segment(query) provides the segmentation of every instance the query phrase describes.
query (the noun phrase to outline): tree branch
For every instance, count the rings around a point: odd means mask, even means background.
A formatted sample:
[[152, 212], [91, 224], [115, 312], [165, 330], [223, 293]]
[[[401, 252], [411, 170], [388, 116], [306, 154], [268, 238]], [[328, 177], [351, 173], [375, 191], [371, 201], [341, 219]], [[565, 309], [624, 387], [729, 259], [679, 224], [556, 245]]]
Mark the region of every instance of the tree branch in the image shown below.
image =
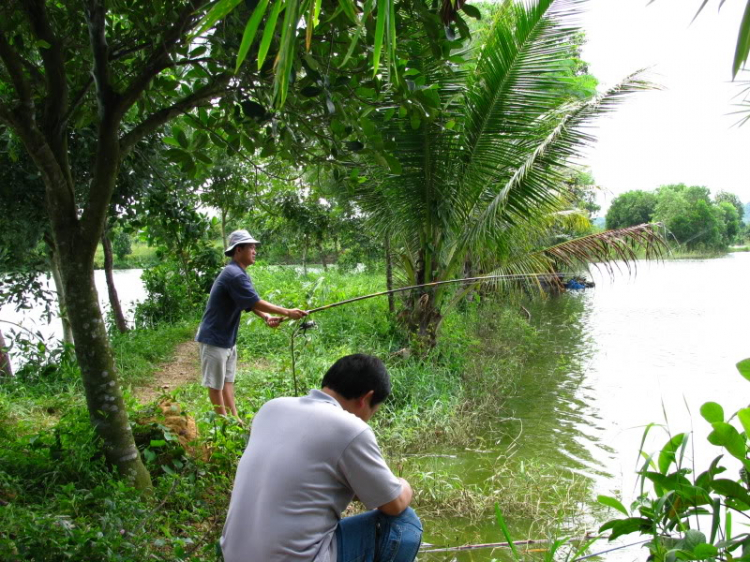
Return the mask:
[[99, 108], [101, 116], [112, 116], [116, 105], [116, 96], [111, 85], [109, 71], [109, 50], [106, 38], [106, 9], [102, 0], [89, 0], [86, 9], [86, 15], [89, 31], [90, 41], [93, 57], [93, 75], [97, 90]]
[[31, 119], [33, 119], [33, 103], [31, 89], [30, 85], [23, 72], [23, 62], [19, 55], [8, 42], [4, 32], [0, 31], [0, 56], [9, 74], [19, 98], [20, 108]]
[[68, 87], [63, 57], [63, 49], [60, 41], [51, 26], [46, 9], [46, 4], [44, 0], [27, 0], [23, 5], [33, 32], [37, 38], [47, 43], [48, 47], [40, 47], [39, 51], [43, 61], [47, 86], [47, 92], [44, 111], [44, 130], [56, 140], [62, 133], [63, 119], [68, 101]]
[[190, 0], [173, 25], [165, 31], [142, 70], [133, 80], [122, 96], [122, 113], [126, 112], [137, 100], [150, 83], [152, 79], [163, 70], [171, 65], [170, 55], [172, 50], [181, 40], [186, 38], [187, 32], [200, 20], [196, 13], [200, 7], [205, 4], [205, 0]]
[[121, 138], [120, 144], [121, 154], [123, 158], [130, 152], [136, 143], [181, 113], [186, 112], [215, 98], [223, 96], [227, 89], [231, 75], [226, 73], [215, 76], [210, 83], [181, 100], [152, 114]]
[[11, 128], [15, 130], [17, 123], [14, 117], [14, 115], [10, 108], [9, 108], [4, 104], [0, 101], [0, 122]]
[[80, 105], [82, 104], [86, 94], [94, 82], [93, 76], [90, 76], [86, 83], [74, 97], [72, 102], [66, 113], [63, 118], [62, 126], [64, 127], [71, 118]]

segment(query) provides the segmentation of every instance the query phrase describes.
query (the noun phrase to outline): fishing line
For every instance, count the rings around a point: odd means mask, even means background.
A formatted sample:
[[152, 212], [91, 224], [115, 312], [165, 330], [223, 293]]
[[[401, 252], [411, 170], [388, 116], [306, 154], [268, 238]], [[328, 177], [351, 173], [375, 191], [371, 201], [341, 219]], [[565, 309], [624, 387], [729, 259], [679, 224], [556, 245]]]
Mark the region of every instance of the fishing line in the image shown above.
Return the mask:
[[[439, 281], [397, 288], [352, 298], [307, 310], [308, 315], [317, 312], [376, 297], [423, 288], [439, 286], [448, 284], [472, 282], [478, 284], [487, 281], [501, 279], [517, 280], [526, 279], [545, 279], [554, 280], [561, 285], [560, 278], [572, 275], [565, 273], [530, 273], [528, 274], [503, 274], [472, 277]], [[295, 338], [300, 331], [306, 331], [317, 327], [316, 323], [310, 319], [296, 325], [291, 335], [290, 349], [291, 353], [294, 394], [298, 396], [298, 384], [296, 372], [295, 343]], [[287, 321], [285, 317], [280, 322]]]

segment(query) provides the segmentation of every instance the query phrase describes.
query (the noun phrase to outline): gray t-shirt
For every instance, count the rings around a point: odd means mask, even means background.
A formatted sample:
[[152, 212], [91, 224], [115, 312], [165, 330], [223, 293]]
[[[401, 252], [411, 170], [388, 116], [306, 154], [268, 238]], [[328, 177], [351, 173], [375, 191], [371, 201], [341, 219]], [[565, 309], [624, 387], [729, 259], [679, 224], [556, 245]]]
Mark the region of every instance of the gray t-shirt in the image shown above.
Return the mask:
[[371, 429], [363, 420], [344, 410], [334, 398], [319, 390], [312, 390], [308, 396], [300, 398], [280, 398], [269, 401], [258, 412], [253, 421], [249, 442], [238, 467], [227, 518], [221, 540], [225, 562], [335, 562], [336, 548], [334, 534], [341, 514], [355, 495], [370, 510], [396, 499], [401, 492], [401, 483], [386, 465]]

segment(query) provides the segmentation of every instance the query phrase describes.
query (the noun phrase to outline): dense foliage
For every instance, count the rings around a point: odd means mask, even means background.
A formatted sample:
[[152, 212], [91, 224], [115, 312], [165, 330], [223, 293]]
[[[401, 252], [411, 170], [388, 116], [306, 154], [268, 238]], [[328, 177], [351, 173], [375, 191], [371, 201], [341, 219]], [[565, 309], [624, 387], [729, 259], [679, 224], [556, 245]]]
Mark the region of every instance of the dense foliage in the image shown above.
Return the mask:
[[[234, 420], [215, 417], [196, 376], [183, 387], [169, 389], [159, 400], [168, 399], [168, 408], [141, 402], [141, 388], [160, 384], [152, 379], [161, 362], [169, 359], [176, 344], [192, 338], [198, 320], [194, 316], [190, 321], [114, 335], [113, 342], [126, 393], [135, 439], [155, 482], [152, 496], [139, 496], [107, 470], [96, 435], [88, 422], [78, 369], [70, 353], [43, 364], [30, 364], [13, 379], [0, 385], [0, 437], [4, 444], [0, 467], [0, 559], [17, 560], [213, 560], [216, 542], [224, 521], [235, 468], [244, 447], [247, 431]], [[538, 332], [513, 308], [500, 308], [489, 299], [480, 310], [475, 301], [451, 318], [439, 350], [420, 360], [403, 349], [409, 338], [390, 323], [385, 299], [379, 298], [319, 313], [317, 329], [297, 336], [294, 369], [302, 392], [319, 385], [323, 371], [343, 353], [368, 352], [384, 358], [394, 381], [394, 394], [374, 419], [374, 427], [390, 463], [415, 485], [416, 507], [425, 521], [451, 516], [468, 521], [491, 521], [494, 502], [498, 502], [507, 516], [533, 519], [539, 532], [546, 532], [585, 491], [585, 487], [548, 464], [527, 465], [516, 479], [513, 459], [496, 465], [497, 477], [482, 483], [463, 483], [434, 470], [429, 453], [435, 446], [475, 447], [484, 422], [497, 419], [525, 369], [541, 349]], [[293, 393], [292, 358], [289, 347], [293, 325], [271, 330], [250, 315], [239, 331], [240, 371], [237, 385], [239, 414], [246, 423], [267, 399]], [[284, 304], [305, 302], [312, 306], [382, 289], [382, 273], [300, 275], [293, 268], [255, 267], [255, 282], [261, 292]], [[179, 426], [167, 418], [172, 407], [180, 408], [176, 418], [187, 424], [194, 419], [198, 435], [192, 442], [180, 441]]]
[[710, 190], [701, 186], [687, 186], [683, 184], [664, 185], [652, 192], [636, 190], [627, 192], [616, 197], [606, 215], [606, 228], [618, 228], [637, 224], [657, 222], [665, 226], [669, 235], [669, 239], [676, 243], [677, 247], [688, 251], [705, 250], [713, 251], [724, 250], [729, 245], [741, 242], [747, 233], [743, 223], [745, 208], [735, 194], [719, 191], [712, 200]]

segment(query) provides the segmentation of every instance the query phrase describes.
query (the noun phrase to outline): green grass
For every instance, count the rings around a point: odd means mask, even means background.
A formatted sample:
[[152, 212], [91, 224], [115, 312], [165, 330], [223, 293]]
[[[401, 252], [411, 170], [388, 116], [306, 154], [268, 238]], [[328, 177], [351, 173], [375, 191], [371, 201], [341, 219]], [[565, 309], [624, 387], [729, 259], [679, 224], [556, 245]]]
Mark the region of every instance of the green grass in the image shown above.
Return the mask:
[[[113, 256], [113, 269], [141, 269], [150, 267], [159, 263], [160, 259], [155, 248], [141, 242], [134, 241], [132, 244], [132, 252], [120, 260], [117, 256]], [[100, 243], [96, 251], [94, 259], [94, 269], [103, 269], [104, 259], [103, 249]]]
[[[204, 389], [196, 382], [171, 391], [170, 397], [197, 423], [199, 437], [188, 453], [164, 427], [154, 407], [140, 407], [126, 389], [145, 384], [160, 364], [169, 359], [176, 345], [193, 337], [198, 317], [178, 323], [113, 337], [113, 346], [132, 421], [143, 420], [133, 428], [157, 487], [151, 497], [139, 497], [107, 473], [90, 426], [76, 365], [68, 356], [43, 376], [31, 372], [0, 388], [0, 440], [7, 444], [0, 459], [0, 500], [8, 504], [0, 510], [0, 559], [74, 560], [213, 560], [214, 543], [223, 525], [235, 468], [246, 442], [246, 430], [230, 419], [218, 418], [212, 411]], [[584, 493], [578, 485], [548, 466], [532, 466], [523, 470], [498, 458], [495, 477], [484, 483], [463, 483], [458, 475], [432, 463], [430, 454], [443, 448], [477, 446], [490, 418], [495, 420], [516, 375], [540, 348], [537, 333], [516, 313], [489, 302], [483, 308], [471, 303], [445, 320], [439, 347], [423, 358], [405, 353], [409, 339], [389, 315], [386, 298], [378, 297], [314, 314], [317, 329], [295, 335], [294, 358], [291, 351], [294, 322], [271, 331], [254, 315], [243, 315], [238, 342], [240, 364], [236, 387], [239, 416], [247, 422], [267, 399], [294, 393], [293, 365], [300, 394], [318, 385], [326, 369], [342, 355], [361, 351], [384, 358], [393, 379], [393, 393], [372, 423], [390, 464], [414, 483], [416, 507], [428, 518], [477, 520], [490, 514], [499, 501], [507, 517], [533, 517], [546, 525], [560, 520], [560, 513], [573, 511]], [[279, 305], [306, 309], [385, 289], [382, 273], [348, 275], [335, 272], [300, 276], [291, 268], [254, 267], [251, 273], [262, 298]]]

